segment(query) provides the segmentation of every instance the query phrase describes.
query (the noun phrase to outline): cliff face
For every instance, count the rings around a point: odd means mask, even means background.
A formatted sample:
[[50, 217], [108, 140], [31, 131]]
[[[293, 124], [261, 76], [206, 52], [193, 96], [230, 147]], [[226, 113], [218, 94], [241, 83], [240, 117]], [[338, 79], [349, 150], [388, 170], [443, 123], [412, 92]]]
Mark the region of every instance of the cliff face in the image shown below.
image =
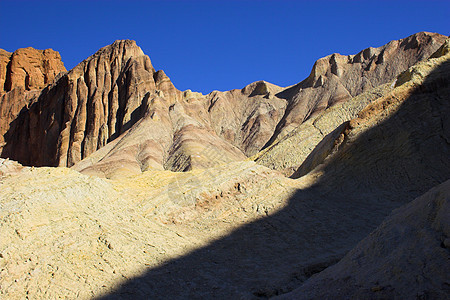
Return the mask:
[[[14, 105], [15, 113], [10, 126], [3, 126], [4, 139], [2, 155], [19, 161], [26, 165], [71, 166], [95, 152], [110, 142], [116, 142], [109, 147], [115, 147], [113, 152], [108, 154], [109, 167], [114, 161], [120, 166], [127, 160], [127, 167], [139, 172], [148, 168], [166, 168], [176, 170], [187, 170], [196, 166], [203, 167], [211, 165], [212, 157], [222, 157], [225, 161], [245, 159], [242, 152], [216, 135], [210, 125], [210, 120], [201, 95], [189, 91], [184, 93], [177, 90], [163, 71], [155, 71], [150, 60], [134, 42], [125, 40], [116, 42], [109, 46], [103, 48], [70, 71], [30, 100], [18, 101], [26, 98], [20, 93], [9, 93], [3, 102], [9, 110]], [[149, 131], [145, 129], [141, 130], [137, 128], [120, 138], [120, 144], [116, 139], [129, 130], [138, 121], [154, 129]], [[199, 137], [204, 139], [200, 142], [196, 141]], [[20, 110], [20, 115], [15, 117]]]
[[[142, 115], [141, 106], [151, 94], [155, 93], [157, 85], [170, 88], [171, 83], [163, 83], [165, 77], [156, 73], [151, 64], [150, 60], [133, 41], [119, 41], [101, 49], [95, 54], [78, 65], [52, 85], [43, 90], [36, 101], [20, 114], [5, 138], [7, 143], [1, 156], [9, 156], [26, 164], [33, 165], [70, 166], [93, 152], [131, 127]], [[31, 149], [43, 149], [43, 151], [31, 151]]]
[[[310, 77], [298, 85], [287, 89], [262, 81], [253, 83], [241, 89], [224, 92], [215, 91], [205, 96], [187, 91], [183, 95], [182, 99], [178, 98], [177, 115], [181, 112], [191, 125], [191, 129], [179, 130], [173, 122], [173, 113], [167, 114], [168, 106], [160, 107], [159, 115], [170, 121], [172, 130], [160, 129], [159, 132], [166, 132], [166, 142], [162, 143], [160, 137], [154, 138], [145, 134], [153, 145], [144, 152], [133, 150], [127, 159], [130, 165], [141, 166], [140, 170], [145, 170], [149, 167], [176, 170], [187, 170], [194, 168], [212, 166], [218, 163], [234, 160], [253, 155], [270, 143], [279, 128], [283, 128], [283, 132], [291, 132], [301, 121], [289, 121], [288, 115], [310, 114], [315, 118], [324, 108], [319, 102], [331, 97], [336, 97], [336, 85], [339, 81], [350, 90], [347, 97], [325, 104], [331, 106], [344, 105], [344, 108], [327, 117], [334, 119], [323, 122], [330, 128], [318, 133], [315, 144], [319, 142], [327, 132], [331, 132], [344, 121], [352, 118], [368, 103], [390, 89], [387, 85], [383, 88], [379, 88], [378, 84], [394, 79], [399, 73], [418, 61], [426, 58], [442, 44], [444, 37], [438, 34], [420, 33], [376, 49], [367, 49], [356, 55], [347, 57], [349, 61], [331, 59], [331, 55], [317, 62]], [[257, 161], [275, 169], [284, 170], [289, 167], [287, 174], [291, 174], [312, 151], [314, 144], [299, 147], [294, 143], [290, 143], [295, 149], [283, 150], [266, 164], [261, 159]], [[114, 161], [124, 161], [120, 154], [126, 145], [135, 145], [140, 144], [132, 137], [138, 134], [130, 132], [123, 140], [108, 153], [106, 160], [102, 158], [104, 154], [99, 153], [98, 160], [103, 160], [103, 169]], [[77, 165], [78, 171], [88, 167], [90, 171], [96, 170], [97, 158]], [[151, 164], [134, 159], [134, 157], [159, 156], [157, 160], [153, 159]], [[367, 95], [347, 105], [352, 97], [364, 91]], [[185, 135], [189, 132], [201, 132], [200, 127], [204, 129], [203, 134]], [[306, 100], [313, 108], [301, 108]], [[305, 95], [305, 90], [297, 87], [311, 85]], [[155, 128], [163, 119], [152, 123]], [[304, 155], [298, 155], [297, 149], [301, 149]], [[322, 85], [307, 83], [321, 81]], [[208, 142], [199, 138], [209, 136]], [[286, 156], [295, 157], [286, 160]], [[135, 131], [144, 132], [143, 128]], [[224, 160], [216, 160], [220, 156]], [[373, 80], [370, 84], [367, 78]], [[166, 94], [161, 98], [168, 98]], [[295, 113], [296, 108], [301, 110]], [[168, 138], [172, 134], [173, 139]], [[301, 130], [303, 134], [307, 131]]]
[[368, 48], [355, 55], [344, 56], [335, 54], [320, 59], [316, 62], [310, 75], [306, 80], [282, 92], [278, 96], [286, 97], [289, 102], [288, 106], [271, 139], [263, 151], [254, 157], [257, 162], [273, 169], [279, 170], [290, 176], [301, 166], [314, 148], [328, 135], [332, 138], [333, 132], [337, 133], [340, 125], [349, 120], [356, 117], [359, 112], [371, 102], [392, 90], [397, 75], [420, 61], [425, 60], [429, 57], [443, 44], [446, 37], [438, 34], [422, 32], [401, 40], [391, 42], [379, 48]]
[[4, 135], [10, 128], [10, 124], [18, 117], [19, 113], [38, 97], [41, 89], [52, 83], [57, 75], [67, 72], [61, 60], [59, 53], [51, 49], [41, 50], [37, 50], [30, 47], [16, 50], [12, 53], [0, 49], [0, 151], [5, 144]]
[[10, 91], [17, 87], [21, 87], [27, 90], [40, 89], [51, 83], [58, 74], [62, 72], [67, 72], [62, 61], [59, 53], [51, 49], [39, 50], [29, 47], [16, 50], [12, 53], [0, 49], [0, 95]]

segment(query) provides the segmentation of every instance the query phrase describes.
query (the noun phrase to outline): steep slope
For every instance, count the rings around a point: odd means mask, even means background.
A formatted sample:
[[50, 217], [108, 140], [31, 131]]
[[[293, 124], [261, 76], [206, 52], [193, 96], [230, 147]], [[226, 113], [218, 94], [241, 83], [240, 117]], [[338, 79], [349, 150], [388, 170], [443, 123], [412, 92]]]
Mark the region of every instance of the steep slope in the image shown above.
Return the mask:
[[[448, 160], [450, 156], [449, 144], [450, 138], [449, 122], [450, 104], [448, 96], [450, 92], [450, 55], [446, 55], [421, 62], [399, 75], [394, 90], [370, 104], [361, 111], [356, 118], [344, 124], [335, 138], [325, 139], [314, 149], [304, 163], [292, 177], [325, 173], [325, 176], [338, 176], [344, 178], [354, 171], [354, 165], [360, 165], [359, 173], [370, 189], [383, 189], [389, 186], [396, 189], [396, 181], [400, 177], [407, 179], [412, 191], [419, 190], [425, 192], [421, 187], [428, 181], [436, 184], [445, 180], [450, 173], [441, 174], [439, 179], [435, 175], [425, 176], [426, 173], [434, 174], [433, 168], [450, 167]], [[374, 175], [380, 179], [380, 184], [368, 184], [377, 182]], [[394, 169], [397, 173], [388, 173], [388, 169]], [[441, 47], [449, 47], [448, 42]], [[392, 154], [385, 158], [386, 153]], [[347, 185], [343, 179], [342, 184]]]
[[250, 84], [240, 90], [233, 90], [225, 92], [220, 92], [216, 91], [209, 94], [205, 97], [208, 113], [212, 126], [217, 134], [240, 149], [248, 156], [250, 156], [258, 152], [268, 141], [282, 117], [287, 105], [286, 100], [276, 96], [283, 88], [274, 85], [264, 81], [259, 81]]
[[0, 49], [0, 152], [4, 144], [4, 135], [10, 128], [10, 124], [16, 119], [20, 112], [30, 104], [35, 101], [39, 94], [39, 90], [52, 83], [58, 74], [67, 72], [61, 60], [59, 53], [51, 49], [39, 50], [30, 47], [16, 50], [12, 53]]
[[374, 299], [392, 299], [396, 298], [413, 299], [446, 299], [450, 294], [449, 280], [450, 256], [450, 180], [427, 192], [410, 203], [396, 210], [374, 231], [364, 239], [337, 264], [314, 276], [301, 287], [277, 299], [330, 299], [343, 298]]
[[[3, 151], [2, 155], [11, 157], [26, 164], [31, 165], [69, 166], [106, 144], [108, 140], [131, 126], [139, 116], [135, 116], [147, 91], [155, 91], [155, 84], [153, 77], [154, 70], [148, 57], [133, 43], [129, 41], [122, 41], [101, 49], [91, 57], [81, 63], [40, 94], [39, 99], [18, 117], [13, 127], [5, 138], [7, 144]], [[30, 149], [44, 149], [36, 153]], [[130, 88], [130, 82], [134, 83]]]
[[390, 92], [393, 88], [394, 80], [390, 83], [384, 84], [363, 93], [344, 102], [338, 103], [322, 112], [313, 116], [266, 148], [252, 157], [257, 163], [264, 165], [272, 169], [281, 171], [287, 176], [291, 176], [305, 161], [314, 149], [324, 140], [335, 139], [342, 131], [346, 122], [356, 117], [360, 111], [373, 101]]
[[[305, 97], [310, 101], [323, 100], [326, 94], [335, 94], [334, 81], [342, 79], [354, 95], [366, 90], [361, 96], [327, 104], [332, 106], [326, 116], [319, 114], [323, 109], [320, 105], [315, 107], [310, 120], [270, 146], [257, 156], [257, 162], [291, 175], [303, 162], [312, 150], [324, 136], [331, 132], [344, 122], [352, 118], [370, 102], [392, 89], [389, 83], [378, 87], [379, 83], [394, 79], [397, 74], [416, 62], [426, 58], [442, 44], [444, 36], [428, 33], [420, 33], [402, 40], [392, 42], [385, 46], [375, 49], [366, 49], [357, 55], [348, 57], [349, 61], [343, 65], [342, 61], [333, 65], [334, 60], [330, 60], [331, 56], [318, 61], [308, 79], [296, 86], [284, 89], [263, 81], [253, 83], [240, 90], [221, 92], [216, 91], [204, 96], [197, 93], [186, 92], [178, 107], [184, 112], [189, 124], [196, 124], [195, 128], [204, 128], [208, 131], [214, 130], [215, 134], [239, 149], [247, 156], [254, 155], [267, 144], [277, 129], [284, 124], [283, 117], [290, 113], [287, 107], [302, 97], [304, 90], [298, 87], [311, 81], [312, 76], [319, 76], [325, 84], [319, 86], [313, 85]], [[238, 159], [243, 159], [243, 155], [231, 147], [225, 145], [214, 136], [207, 134], [195, 134], [198, 143], [182, 146], [176, 144], [185, 139], [176, 136], [183, 131], [174, 130], [174, 143], [162, 154], [145, 154], [164, 161], [162, 165], [167, 169], [182, 171], [198, 167], [207, 167]], [[112, 161], [122, 161], [118, 154], [123, 152], [108, 152], [107, 157], [80, 163], [75, 168], [81, 171], [99, 175], [98, 169], [103, 169], [107, 166], [113, 166]], [[137, 166], [141, 164], [141, 170], [145, 170], [150, 165], [131, 158], [138, 172]], [[135, 144], [129, 135], [122, 140], [122, 145]], [[332, 73], [339, 64], [341, 78]], [[285, 127], [288, 132], [298, 125], [294, 122], [292, 126]], [[100, 157], [107, 151], [100, 151], [96, 157]], [[202, 142], [201, 136], [211, 136]], [[220, 144], [219, 148], [226, 151], [219, 151], [214, 144]], [[368, 78], [373, 78], [373, 83], [368, 84]], [[154, 167], [161, 168], [159, 161]], [[220, 157], [225, 157], [222, 161], [216, 159]], [[111, 174], [112, 167], [106, 173]], [[135, 156], [142, 156], [133, 152]], [[315, 121], [318, 116], [321, 120]], [[206, 158], [202, 157], [209, 152]]]
[[441, 46], [446, 37], [438, 34], [421, 32], [404, 39], [391, 42], [379, 48], [368, 48], [355, 55], [343, 56], [338, 54], [334, 54], [318, 60], [315, 64], [310, 76], [302, 82], [282, 92], [279, 96], [288, 99], [289, 105], [273, 136], [262, 152], [252, 158], [259, 163], [282, 172], [289, 176], [302, 164], [314, 148], [328, 135], [335, 131], [339, 136], [339, 126], [353, 118], [368, 104], [392, 90], [395, 78], [402, 72], [419, 61], [425, 60]]
[[158, 170], [186, 171], [196, 168], [205, 168], [219, 165], [228, 162], [246, 159], [245, 155], [238, 149], [220, 138], [209, 128], [187, 114], [184, 105], [179, 102], [171, 104], [164, 98], [156, 97], [148, 105], [148, 110], [144, 117], [129, 130], [112, 142], [73, 166], [75, 170], [88, 174], [111, 178], [124, 174], [138, 174], [149, 169]]
[[[446, 37], [442, 35], [434, 33], [421, 32], [404, 39], [393, 41], [379, 48], [368, 48], [355, 55], [344, 56], [339, 54], [334, 54], [320, 59], [315, 63], [310, 76], [298, 84], [288, 88], [281, 88], [263, 81], [253, 83], [241, 90], [234, 90], [226, 92], [214, 92], [206, 96], [212, 126], [216, 133], [240, 149], [248, 156], [254, 155], [262, 149], [271, 145], [306, 121], [320, 113], [328, 107], [351, 100], [351, 98], [374, 89], [373, 96], [368, 98], [372, 99], [380, 96], [380, 89], [376, 90], [379, 86], [395, 79], [397, 75], [419, 61], [426, 59], [442, 45]], [[266, 166], [273, 167], [268, 162]], [[352, 114], [350, 118], [356, 116]], [[288, 155], [289, 151], [284, 154]]]
[[[234, 90], [227, 92], [213, 92], [205, 96], [189, 91], [183, 92], [181, 97], [177, 102], [166, 97], [166, 93], [161, 94], [156, 98], [149, 100], [147, 113], [137, 125], [120, 138], [120, 142], [115, 142], [75, 165], [74, 168], [85, 173], [110, 176], [123, 172], [115, 169], [118, 164], [125, 166], [128, 172], [136, 173], [150, 169], [167, 169], [175, 171], [185, 171], [194, 168], [205, 168], [219, 165], [228, 162], [247, 159], [244, 153], [253, 153], [262, 147], [272, 133], [278, 121], [285, 106], [285, 101], [272, 95], [282, 89], [265, 82], [257, 82], [246, 87], [241, 90]], [[127, 159], [123, 153], [129, 153]]]
[[363, 92], [392, 80], [399, 74], [419, 61], [426, 59], [438, 49], [447, 37], [436, 33], [420, 32], [403, 39], [392, 41], [385, 45], [378, 48], [368, 48], [355, 55], [341, 55], [336, 53], [320, 59], [316, 61], [309, 77], [298, 84], [282, 92], [277, 96], [287, 99], [289, 104], [284, 115], [267, 146], [271, 144], [278, 138], [283, 136], [315, 114], [337, 103], [349, 100]]
[[[8, 103], [16, 103], [14, 107], [22, 113], [5, 129], [2, 157], [7, 157], [17, 160], [26, 165], [71, 166], [111, 142], [110, 148], [119, 145], [101, 162], [113, 161], [118, 162], [119, 166], [125, 164], [134, 172], [140, 172], [150, 167], [160, 169], [187, 170], [193, 167], [205, 167], [218, 164], [207, 157], [197, 159], [202, 148], [211, 148], [227, 161], [241, 160], [246, 157], [237, 149], [219, 138], [210, 127], [204, 106], [189, 102], [196, 94], [188, 91], [184, 93], [177, 90], [163, 71], [155, 71], [149, 59], [133, 41], [119, 41], [101, 49], [33, 98], [30, 104], [16, 101], [14, 92], [6, 99]], [[128, 135], [128, 130], [139, 121], [150, 126], [155, 130], [137, 129]], [[143, 139], [133, 140], [138, 131], [146, 135]], [[198, 111], [199, 106], [204, 110], [203, 116]], [[200, 137], [204, 138], [203, 142], [194, 141]], [[121, 135], [121, 141], [115, 141]]]

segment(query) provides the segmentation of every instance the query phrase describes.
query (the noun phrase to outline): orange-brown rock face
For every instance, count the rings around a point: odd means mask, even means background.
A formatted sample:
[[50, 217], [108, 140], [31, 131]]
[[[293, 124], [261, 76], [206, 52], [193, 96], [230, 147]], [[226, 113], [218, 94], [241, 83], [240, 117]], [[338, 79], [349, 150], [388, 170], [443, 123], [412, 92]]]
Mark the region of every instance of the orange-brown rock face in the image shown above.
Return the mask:
[[62, 61], [59, 53], [51, 49], [39, 50], [29, 47], [16, 50], [12, 53], [0, 49], [0, 94], [10, 91], [17, 87], [22, 87], [26, 90], [40, 89], [51, 83], [60, 72], [67, 72]]
[[28, 108], [25, 101], [19, 102], [15, 100], [24, 98], [21, 93], [7, 99], [7, 103], [20, 103], [17, 108], [24, 108], [19, 116], [14, 119], [4, 137], [2, 156], [13, 158], [26, 165], [71, 166], [89, 156], [109, 143], [110, 153], [100, 154], [102, 162], [97, 169], [104, 170], [101, 164], [120, 168], [124, 164], [134, 172], [150, 168], [180, 170], [186, 170], [196, 166], [211, 166], [212, 157], [205, 157], [205, 153], [210, 152], [226, 161], [246, 159], [241, 151], [218, 136], [210, 126], [206, 111], [199, 101], [190, 102], [197, 93], [181, 92], [175, 88], [170, 80], [162, 70], [155, 72], [150, 60], [133, 41], [123, 40], [103, 48], [70, 71], [52, 85], [42, 91]]
[[[140, 106], [148, 91], [155, 91], [155, 83], [153, 77], [154, 70], [148, 57], [143, 54], [141, 49], [131, 41], [121, 41], [101, 49], [95, 54], [81, 63], [40, 94], [39, 99], [35, 102], [17, 118], [16, 126], [11, 128], [5, 136], [6, 144], [1, 156], [13, 157], [25, 164], [58, 166], [70, 166], [101, 147], [127, 129], [140, 117]], [[32, 151], [32, 149], [42, 149], [39, 151]]]
[[65, 72], [66, 70], [61, 60], [59, 53], [51, 49], [43, 50], [38, 50], [30, 47], [17, 50], [13, 53], [0, 49], [0, 151], [5, 143], [4, 135], [10, 128], [10, 123], [16, 119], [20, 111], [36, 99], [39, 94], [39, 90], [51, 83], [59, 73]]

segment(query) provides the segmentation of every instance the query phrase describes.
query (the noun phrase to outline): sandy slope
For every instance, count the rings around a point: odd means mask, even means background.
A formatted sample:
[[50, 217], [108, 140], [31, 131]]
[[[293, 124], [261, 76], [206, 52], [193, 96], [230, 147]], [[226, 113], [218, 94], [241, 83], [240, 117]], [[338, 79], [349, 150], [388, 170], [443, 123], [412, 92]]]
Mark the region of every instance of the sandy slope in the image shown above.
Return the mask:
[[337, 264], [312, 277], [301, 287], [285, 295], [280, 299], [415, 299], [447, 299], [450, 295], [450, 227], [450, 180], [427, 192], [410, 203], [396, 210], [374, 231], [364, 239]]

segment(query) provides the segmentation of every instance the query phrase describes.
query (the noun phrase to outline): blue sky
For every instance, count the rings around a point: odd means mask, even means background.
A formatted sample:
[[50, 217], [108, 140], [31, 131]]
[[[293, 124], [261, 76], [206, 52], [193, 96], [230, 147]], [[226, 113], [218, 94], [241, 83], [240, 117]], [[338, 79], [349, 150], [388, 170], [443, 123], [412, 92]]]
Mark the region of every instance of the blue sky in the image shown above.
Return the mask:
[[281, 86], [288, 86], [299, 82], [308, 76], [315, 60], [332, 53], [354, 54], [369, 46], [378, 47], [394, 39], [403, 38], [420, 31], [438, 32], [446, 35], [450, 34], [450, 1], [285, 1], [281, 0], [265, 1], [108, 1], [12, 1], [0, 0], [0, 48], [10, 51], [29, 46], [40, 49], [51, 48], [60, 52], [66, 68], [70, 69], [102, 47], [120, 39], [133, 39], [151, 59], [155, 69], [163, 69], [181, 91], [188, 89], [205, 93], [215, 90], [227, 90], [242, 87], [254, 81], [265, 80]]

